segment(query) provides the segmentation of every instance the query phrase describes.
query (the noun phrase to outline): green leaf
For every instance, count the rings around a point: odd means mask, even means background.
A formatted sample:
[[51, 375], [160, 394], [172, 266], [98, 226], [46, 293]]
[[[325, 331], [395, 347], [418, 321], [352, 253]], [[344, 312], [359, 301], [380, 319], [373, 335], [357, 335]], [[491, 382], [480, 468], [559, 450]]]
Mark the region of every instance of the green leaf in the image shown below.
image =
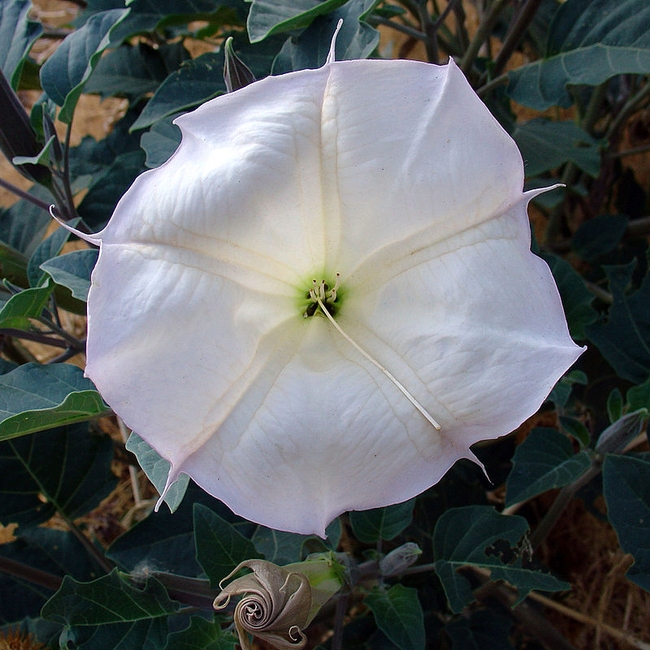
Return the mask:
[[74, 648], [74, 650], [94, 650], [111, 648], [117, 650], [160, 650], [164, 645], [168, 632], [168, 623], [165, 617], [145, 618], [134, 622], [105, 624], [97, 626], [78, 626], [65, 629], [60, 635], [58, 641], [61, 648]]
[[32, 326], [30, 319], [36, 319], [40, 317], [46, 305], [53, 290], [53, 284], [49, 283], [42, 287], [26, 289], [12, 296], [4, 305], [0, 311], [0, 328], [5, 329], [10, 328], [24, 330], [29, 330]]
[[546, 58], [521, 67], [509, 73], [508, 95], [518, 103], [540, 110], [555, 106], [569, 107], [573, 102], [566, 85], [599, 85], [616, 75], [629, 73], [644, 74], [650, 72], [650, 6], [646, 0], [619, 0], [614, 4], [609, 0], [567, 0], [559, 8], [553, 20], [549, 36], [549, 45]]
[[179, 113], [175, 113], [158, 121], [147, 131], [141, 136], [141, 147], [145, 151], [146, 155], [145, 165], [149, 168], [154, 168], [164, 163], [177, 149], [181, 141], [181, 133], [180, 128], [173, 124], [173, 120], [181, 114]]
[[516, 605], [523, 600], [531, 590], [554, 591], [569, 589], [569, 584], [558, 580], [551, 575], [524, 567], [520, 545], [528, 530], [528, 522], [522, 517], [500, 515], [490, 506], [468, 506], [447, 510], [439, 519], [434, 530], [433, 540], [435, 561], [434, 566], [448, 599], [450, 608], [457, 613], [474, 600], [470, 583], [458, 570], [465, 566], [474, 566], [489, 570], [493, 581], [504, 580], [519, 590]]
[[103, 51], [109, 46], [111, 30], [128, 15], [128, 10], [114, 9], [93, 15], [81, 28], [66, 37], [53, 54], [42, 67], [40, 76], [43, 89], [52, 100], [62, 108], [57, 118], [67, 124], [71, 122], [75, 107], [85, 84], [92, 73]]
[[509, 639], [512, 626], [512, 619], [502, 616], [491, 610], [472, 611], [468, 617], [463, 617], [453, 620], [445, 626], [445, 633], [450, 637], [452, 644], [452, 650], [515, 650]]
[[[133, 432], [126, 443], [126, 449], [134, 454], [143, 470], [158, 492], [162, 494], [167, 484], [168, 475], [171, 468], [171, 463], [163, 458], [145, 441]], [[181, 474], [177, 480], [169, 487], [164, 499], [172, 513], [176, 511], [183, 499], [189, 483], [189, 477], [185, 474]]]
[[242, 561], [260, 557], [253, 543], [237, 531], [231, 524], [208, 508], [200, 504], [194, 504], [195, 539], [197, 559], [208, 577], [212, 586], [216, 586], [225, 577]]
[[[573, 388], [574, 384], [587, 385], [587, 377], [584, 372], [575, 370], [562, 377], [560, 380], [555, 386], [547, 399], [558, 407], [563, 408], [567, 404]], [[587, 436], [587, 442], [584, 444], [589, 444], [589, 436]]]
[[231, 633], [223, 631], [219, 622], [210, 622], [202, 618], [196, 617], [192, 617], [190, 625], [187, 629], [170, 634], [163, 650], [196, 650], [199, 648], [202, 650], [235, 650], [238, 644], [237, 639]]
[[525, 166], [526, 177], [532, 177], [554, 169], [568, 162], [572, 162], [590, 176], [595, 177], [599, 174], [601, 162], [600, 148], [601, 143], [574, 123], [569, 121], [559, 122], [538, 118], [519, 125], [515, 129], [512, 134], [522, 154]]
[[586, 328], [586, 335], [598, 348], [620, 377], [635, 383], [644, 383], [650, 375], [650, 274], [647, 274], [637, 292], [627, 293], [637, 261], [633, 261], [626, 265], [604, 267], [609, 283], [609, 287], [613, 297], [613, 303], [610, 308], [607, 320], [603, 317]]
[[4, 0], [0, 5], [0, 67], [13, 89], [18, 89], [21, 73], [26, 59], [33, 44], [42, 33], [43, 29], [42, 24], [29, 20], [29, 13], [32, 5], [30, 0]]
[[273, 64], [273, 75], [296, 70], [321, 67], [326, 61], [333, 36], [339, 20], [344, 20], [336, 39], [336, 60], [365, 59], [372, 53], [379, 41], [379, 32], [363, 20], [375, 9], [378, 0], [349, 0], [345, 5], [329, 13], [319, 16], [299, 36], [288, 38]]
[[0, 557], [46, 573], [53, 578], [51, 588], [31, 582], [26, 578], [17, 578], [0, 572], [0, 624], [19, 621], [26, 616], [39, 616], [42, 607], [56, 589], [56, 578], [61, 579], [67, 574], [79, 580], [89, 580], [97, 577], [97, 567], [79, 540], [71, 533], [43, 527], [20, 530], [17, 540], [10, 543], [0, 544]]
[[44, 607], [42, 613], [43, 617], [69, 627], [80, 626], [94, 626], [114, 623], [133, 622], [168, 616], [178, 611], [180, 605], [169, 598], [165, 589], [155, 578], [149, 577], [142, 586], [136, 586], [128, 576], [115, 569], [109, 574], [90, 582], [80, 583], [66, 575], [60, 588]]
[[104, 403], [91, 381], [85, 378], [81, 369], [68, 364], [43, 365], [30, 363], [21, 366], [10, 372], [0, 376], [0, 440], [5, 440], [56, 427], [81, 422], [109, 413], [109, 409]]
[[247, 22], [247, 29], [251, 43], [256, 43], [275, 33], [306, 27], [318, 16], [328, 13], [344, 5], [347, 0], [253, 0]]
[[650, 591], [650, 462], [636, 457], [608, 455], [603, 463], [603, 491], [607, 503], [608, 517], [616, 531], [623, 552], [632, 554], [635, 561], [626, 574], [630, 580], [647, 591]]
[[303, 559], [303, 547], [305, 543], [311, 537], [287, 532], [274, 530], [260, 525], [256, 530], [251, 540], [263, 558], [278, 565], [282, 565], [300, 561]]
[[424, 625], [423, 611], [418, 599], [417, 590], [398, 584], [388, 590], [376, 589], [365, 597], [364, 602], [373, 613], [378, 628], [401, 650], [424, 650], [426, 643]]
[[50, 430], [15, 440], [0, 442], [0, 521], [6, 524], [13, 522], [23, 527], [30, 527], [48, 520], [58, 511], [71, 520], [82, 516], [97, 506], [115, 488], [116, 480], [110, 469], [113, 456], [113, 446], [109, 436], [90, 435], [87, 425], [79, 424]]
[[640, 385], [630, 388], [626, 395], [627, 409], [629, 412], [636, 411], [642, 408], [650, 410], [650, 378], [649, 380]]
[[591, 441], [591, 434], [584, 424], [579, 420], [575, 418], [567, 416], [560, 416], [559, 418], [562, 429], [569, 435], [576, 439], [582, 447], [588, 447]]
[[[20, 200], [6, 210], [0, 210], [0, 240], [19, 253], [23, 255], [28, 259], [41, 242], [46, 231], [51, 222], [51, 216], [41, 208], [26, 200]], [[29, 192], [33, 196], [48, 203], [52, 203], [52, 197], [47, 190], [40, 186], [33, 186]]]
[[412, 521], [415, 498], [405, 502], [383, 508], [351, 512], [349, 516], [353, 532], [359, 541], [366, 543], [375, 543], [381, 540], [392, 540], [404, 530]]
[[506, 506], [526, 501], [548, 490], [565, 486], [579, 478], [591, 465], [591, 458], [587, 451], [574, 452], [571, 442], [566, 436], [554, 429], [546, 428], [537, 428], [532, 430], [528, 437], [517, 446], [513, 460], [513, 468], [507, 479], [506, 490]]
[[169, 45], [164, 44], [156, 49], [144, 43], [139, 43], [134, 46], [126, 44], [101, 58], [83, 90], [87, 93], [99, 93], [102, 97], [115, 96], [127, 97], [133, 104], [145, 94], [155, 92], [164, 79], [190, 57], [182, 42]]
[[607, 410], [610, 423], [614, 423], [622, 417], [624, 404], [622, 393], [619, 388], [614, 388], [607, 397]]
[[595, 297], [587, 288], [583, 279], [567, 261], [555, 255], [546, 253], [541, 256], [549, 266], [557, 283], [571, 335], [575, 339], [582, 340], [586, 338], [585, 328], [596, 320], [597, 316], [596, 312], [591, 305]]
[[623, 215], [602, 214], [592, 218], [579, 226], [572, 239], [571, 246], [575, 253], [588, 262], [594, 262], [601, 256], [612, 251], [618, 246], [626, 231], [630, 219]]
[[91, 274], [97, 260], [99, 251], [95, 249], [87, 249], [85, 250], [77, 250], [51, 259], [41, 264], [40, 268], [51, 276], [56, 284], [67, 287], [71, 292], [73, 297], [86, 302], [91, 282]]
[[[41, 286], [48, 276], [40, 267], [41, 264], [59, 255], [71, 233], [65, 228], [61, 227], [56, 230], [40, 244], [30, 258], [27, 268], [27, 273], [29, 281], [31, 287], [37, 287]], [[69, 225], [73, 227], [77, 226], [78, 220], [74, 218]]]

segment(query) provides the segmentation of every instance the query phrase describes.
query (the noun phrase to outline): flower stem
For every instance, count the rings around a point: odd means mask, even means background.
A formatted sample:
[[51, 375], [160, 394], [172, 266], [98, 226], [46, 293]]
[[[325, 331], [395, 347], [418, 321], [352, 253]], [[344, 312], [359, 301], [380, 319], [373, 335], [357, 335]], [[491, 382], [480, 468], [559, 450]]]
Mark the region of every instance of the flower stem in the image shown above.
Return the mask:
[[466, 75], [469, 73], [482, 45], [489, 37], [491, 31], [496, 23], [500, 13], [505, 7], [510, 0], [495, 0], [489, 11], [480, 24], [461, 61], [460, 68]]

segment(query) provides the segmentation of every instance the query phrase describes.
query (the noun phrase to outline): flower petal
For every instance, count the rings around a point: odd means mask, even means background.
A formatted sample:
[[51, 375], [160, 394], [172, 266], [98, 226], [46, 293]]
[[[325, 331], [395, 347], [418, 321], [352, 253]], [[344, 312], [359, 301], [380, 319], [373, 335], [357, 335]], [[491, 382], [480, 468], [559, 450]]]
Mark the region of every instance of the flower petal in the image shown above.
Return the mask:
[[[183, 132], [183, 143], [167, 164], [138, 178], [101, 234], [101, 251], [89, 297], [88, 373], [113, 409], [172, 465], [171, 479], [183, 472], [244, 517], [277, 529], [324, 535], [326, 525], [342, 511], [378, 507], [408, 499], [438, 481], [457, 458], [472, 458], [470, 444], [508, 433], [536, 410], [557, 380], [582, 351], [569, 338], [559, 296], [548, 267], [531, 253], [522, 162], [516, 146], [483, 106], [453, 63], [443, 67], [404, 61], [349, 61], [266, 79], [212, 101], [177, 121]], [[330, 282], [335, 272], [342, 273], [335, 317], [341, 328], [376, 361], [371, 363], [320, 314], [302, 318], [311, 280]], [[380, 367], [384, 366], [443, 427], [438, 433]]]

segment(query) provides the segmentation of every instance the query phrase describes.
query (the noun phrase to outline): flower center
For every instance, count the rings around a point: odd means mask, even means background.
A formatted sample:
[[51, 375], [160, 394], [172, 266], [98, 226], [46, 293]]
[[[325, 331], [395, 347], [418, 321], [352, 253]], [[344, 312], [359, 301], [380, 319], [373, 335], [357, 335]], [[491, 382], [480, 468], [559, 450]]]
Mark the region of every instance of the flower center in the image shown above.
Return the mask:
[[314, 315], [324, 305], [332, 318], [336, 314], [338, 306], [336, 302], [340, 285], [340, 273], [337, 272], [335, 283], [331, 288], [323, 278], [319, 282], [314, 278], [312, 282], [312, 287], [309, 291], [306, 297], [310, 301], [303, 314], [303, 318], [308, 318]]

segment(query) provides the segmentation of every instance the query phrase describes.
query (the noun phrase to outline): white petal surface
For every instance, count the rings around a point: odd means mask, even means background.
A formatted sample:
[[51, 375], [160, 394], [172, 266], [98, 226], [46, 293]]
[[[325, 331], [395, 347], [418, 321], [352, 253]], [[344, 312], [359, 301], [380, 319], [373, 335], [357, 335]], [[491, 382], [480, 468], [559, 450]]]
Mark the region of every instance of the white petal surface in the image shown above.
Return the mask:
[[[342, 511], [383, 506], [405, 500], [434, 484], [476, 441], [507, 434], [537, 410], [551, 388], [582, 351], [570, 340], [557, 290], [547, 265], [531, 253], [521, 158], [514, 144], [483, 106], [453, 63], [444, 67], [405, 61], [352, 61], [267, 79], [212, 101], [178, 120], [184, 141], [167, 164], [141, 176], [123, 198], [101, 238], [101, 251], [89, 297], [88, 373], [116, 413], [173, 465], [173, 476], [183, 471], [240, 515], [273, 528], [322, 535], [327, 524]], [[311, 279], [331, 281], [337, 271], [342, 275], [336, 321], [353, 340], [394, 375], [442, 427], [438, 433], [378, 367], [363, 357], [321, 314], [302, 318]]]

